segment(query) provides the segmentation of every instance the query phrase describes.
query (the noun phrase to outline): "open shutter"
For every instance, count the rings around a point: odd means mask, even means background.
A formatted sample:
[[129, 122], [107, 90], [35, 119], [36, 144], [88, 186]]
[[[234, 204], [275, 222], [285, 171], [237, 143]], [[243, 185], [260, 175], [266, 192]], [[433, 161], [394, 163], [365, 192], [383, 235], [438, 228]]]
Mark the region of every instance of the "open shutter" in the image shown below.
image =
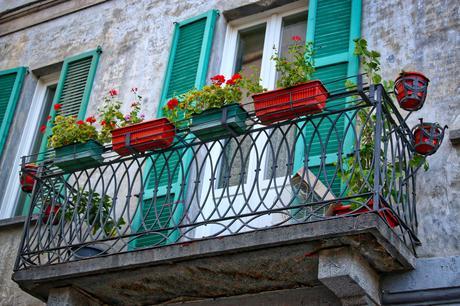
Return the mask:
[[20, 95], [25, 74], [27, 70], [25, 67], [19, 67], [11, 69], [8, 70], [0, 71], [0, 157], [1, 155], [7, 138], [11, 123], [13, 119], [16, 106], [18, 100]]
[[[80, 119], [84, 118], [89, 100], [92, 87], [97, 66], [102, 49], [99, 46], [97, 49], [74, 56], [65, 59], [62, 67], [58, 84], [56, 90], [55, 96], [53, 100], [53, 106], [50, 111], [50, 115], [53, 119], [57, 115], [67, 116], [74, 115]], [[49, 127], [40, 146], [40, 153], [47, 150], [48, 139], [51, 133]], [[62, 104], [62, 108], [57, 111], [54, 110], [54, 104]]]
[[[359, 61], [357, 56], [353, 54], [354, 50], [354, 44], [353, 40], [360, 37], [361, 13], [361, 0], [310, 0], [308, 13], [307, 36], [306, 40], [313, 43], [315, 53], [314, 58], [316, 69], [314, 79], [319, 79], [324, 83], [329, 92], [333, 93], [344, 88], [345, 78], [355, 76], [359, 73]], [[335, 196], [339, 196], [341, 191], [341, 183], [334, 164], [337, 160], [338, 153], [342, 156], [353, 150], [353, 140], [350, 136], [345, 137], [345, 127], [348, 123], [344, 116], [333, 115], [320, 118], [309, 123], [302, 132], [309, 146], [297, 146], [294, 173], [304, 165], [308, 165], [309, 169], [333, 192]], [[330, 107], [343, 107], [344, 103], [340, 103], [336, 99]], [[328, 83], [339, 79], [343, 79], [333, 83]]]
[[[186, 169], [182, 168], [190, 162], [189, 152], [182, 150], [174, 150], [152, 156], [152, 160], [146, 165], [146, 174], [144, 178], [145, 186], [141, 202], [141, 206], [138, 210], [134, 224], [134, 230], [138, 232], [155, 231], [159, 234], [146, 234], [133, 241], [135, 248], [159, 245], [176, 241], [179, 234], [177, 230], [160, 230], [164, 228], [173, 227], [179, 223], [183, 216], [184, 204], [186, 195], [181, 187], [187, 184]], [[203, 14], [175, 24], [173, 39], [158, 112], [158, 117], [162, 116], [162, 108], [171, 97], [182, 94], [193, 88], [200, 88], [205, 85], [215, 23], [218, 11], [212, 10]]]

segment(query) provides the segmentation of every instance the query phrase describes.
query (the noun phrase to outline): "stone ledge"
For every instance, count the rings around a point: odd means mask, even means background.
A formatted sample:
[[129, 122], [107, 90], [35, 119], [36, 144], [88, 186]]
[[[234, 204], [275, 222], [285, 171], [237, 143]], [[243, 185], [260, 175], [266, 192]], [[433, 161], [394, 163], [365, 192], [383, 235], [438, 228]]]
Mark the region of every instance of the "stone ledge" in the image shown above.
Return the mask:
[[298, 224], [229, 236], [190, 242], [84, 260], [79, 261], [32, 268], [15, 272], [12, 277], [24, 290], [39, 298], [45, 300], [50, 289], [59, 286], [74, 286], [88, 292], [107, 303], [152, 303], [176, 301], [177, 298], [192, 299], [235, 295], [266, 291], [318, 286], [318, 252], [323, 249], [345, 246], [353, 247], [377, 272], [387, 272], [412, 269], [414, 265], [414, 258], [410, 251], [376, 214], [366, 214], [359, 216], [333, 219], [305, 224]]

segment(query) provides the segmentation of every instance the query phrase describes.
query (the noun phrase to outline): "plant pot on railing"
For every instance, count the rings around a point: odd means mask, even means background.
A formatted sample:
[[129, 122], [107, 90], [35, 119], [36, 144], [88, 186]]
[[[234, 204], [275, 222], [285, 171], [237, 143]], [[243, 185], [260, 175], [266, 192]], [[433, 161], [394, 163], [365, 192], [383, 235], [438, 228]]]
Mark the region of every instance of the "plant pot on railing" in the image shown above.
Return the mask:
[[422, 73], [416, 72], [402, 72], [395, 82], [394, 90], [399, 104], [402, 109], [409, 111], [415, 111], [421, 109], [424, 103], [426, 98], [429, 79], [425, 77]]
[[38, 166], [34, 164], [27, 164], [21, 169], [20, 178], [20, 182], [22, 191], [28, 193], [32, 192], [36, 181], [35, 176], [38, 170]]
[[97, 244], [93, 243], [90, 245], [76, 247], [78, 246], [71, 247], [71, 255], [72, 259], [76, 260], [94, 257], [100, 256], [108, 254], [108, 246], [104, 244], [100, 243]]
[[322, 111], [326, 105], [326, 101], [329, 95], [321, 81], [309, 81], [311, 82], [302, 83], [295, 86], [270, 91], [254, 95], [253, 96], [255, 112], [261, 123], [267, 125], [276, 122], [295, 118], [301, 116], [317, 113]]
[[124, 156], [145, 151], [159, 149], [165, 149], [172, 145], [176, 132], [176, 128], [167, 118], [160, 118], [139, 123], [115, 129], [112, 132], [112, 140], [113, 150], [122, 156]]
[[61, 206], [60, 204], [56, 204], [52, 205], [51, 203], [47, 202], [46, 202], [42, 212], [42, 216], [41, 219], [43, 224], [47, 224], [49, 221], [49, 224], [56, 225], [58, 224], [60, 220], [61, 214], [60, 215]]
[[431, 155], [435, 153], [438, 149], [442, 142], [444, 136], [444, 132], [447, 127], [446, 125], [443, 129], [438, 123], [433, 123], [423, 122], [423, 119], [420, 119], [420, 124], [416, 125], [412, 130], [414, 149], [416, 152], [422, 155]]
[[103, 159], [102, 155], [103, 151], [103, 147], [100, 143], [92, 139], [84, 143], [76, 143], [60, 147], [54, 149], [55, 153], [54, 164], [58, 167], [65, 171], [75, 171], [98, 166], [102, 163]]
[[[335, 205], [332, 209], [332, 215], [338, 216], [342, 215], [353, 214], [362, 214], [367, 213], [372, 211], [374, 203], [372, 198], [367, 202], [367, 206], [363, 206], [353, 210], [352, 205]], [[393, 213], [390, 209], [382, 209], [378, 213], [388, 224], [392, 228], [393, 228], [399, 225], [399, 221], [397, 217]]]
[[241, 135], [247, 129], [246, 121], [248, 117], [248, 114], [239, 104], [236, 103], [228, 105], [219, 108], [215, 108], [206, 110], [199, 114], [193, 115], [190, 127], [190, 131], [198, 138], [203, 141], [207, 141], [224, 137], [235, 136]]

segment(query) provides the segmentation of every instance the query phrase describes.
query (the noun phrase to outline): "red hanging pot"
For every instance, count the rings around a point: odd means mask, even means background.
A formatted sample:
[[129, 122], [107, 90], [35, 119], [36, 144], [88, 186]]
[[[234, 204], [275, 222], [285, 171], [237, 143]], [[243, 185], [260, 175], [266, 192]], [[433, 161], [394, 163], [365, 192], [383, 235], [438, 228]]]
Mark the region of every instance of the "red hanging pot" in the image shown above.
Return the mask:
[[160, 118], [139, 123], [120, 128], [114, 129], [112, 132], [112, 140], [113, 150], [122, 156], [140, 152], [144, 152], [148, 150], [161, 149], [169, 148], [173, 142], [175, 135], [176, 128], [167, 118]]
[[253, 96], [255, 112], [261, 123], [267, 125], [276, 122], [295, 118], [301, 116], [321, 112], [324, 108], [329, 94], [321, 81], [316, 80], [299, 84], [295, 86], [270, 91], [254, 95]]
[[446, 125], [443, 129], [438, 123], [433, 123], [423, 122], [423, 119], [420, 119], [420, 124], [416, 125], [412, 130], [414, 150], [418, 153], [422, 155], [431, 155], [435, 153], [438, 149], [442, 142], [444, 136], [444, 132], [447, 127]]
[[38, 168], [38, 166], [34, 164], [27, 164], [21, 169], [20, 178], [21, 190], [27, 193], [33, 192], [32, 191], [35, 184], [35, 176], [37, 172]]
[[55, 204], [53, 205], [49, 203], [46, 203], [42, 213], [42, 222], [43, 224], [47, 224], [51, 218], [50, 224], [55, 225], [59, 224], [61, 205], [59, 204]]
[[[372, 197], [367, 203], [368, 209], [365, 205], [357, 209], [356, 210], [352, 209], [351, 205], [338, 205], [334, 206], [332, 214], [335, 215], [358, 214], [362, 214], [367, 213], [372, 211], [374, 203]], [[381, 209], [378, 213], [388, 224], [392, 228], [393, 228], [399, 225], [399, 221], [397, 217], [393, 213], [390, 209]]]
[[422, 73], [416, 72], [402, 72], [395, 82], [394, 90], [399, 104], [402, 109], [409, 111], [415, 111], [421, 109], [424, 103], [426, 98], [429, 79], [425, 77]]

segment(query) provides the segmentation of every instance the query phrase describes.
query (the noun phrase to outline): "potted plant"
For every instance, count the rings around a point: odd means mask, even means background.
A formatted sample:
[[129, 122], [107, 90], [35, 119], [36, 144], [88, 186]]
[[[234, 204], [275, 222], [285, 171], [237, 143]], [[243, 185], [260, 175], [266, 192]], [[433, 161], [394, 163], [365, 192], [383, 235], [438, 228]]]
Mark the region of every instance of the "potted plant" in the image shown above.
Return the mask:
[[401, 108], [408, 111], [415, 111], [421, 109], [424, 103], [426, 98], [429, 79], [421, 73], [417, 72], [408, 72], [402, 71], [396, 81], [395, 80], [394, 90], [397, 100]]
[[425, 156], [434, 154], [438, 149], [442, 142], [444, 136], [444, 132], [447, 127], [446, 125], [443, 129], [438, 123], [433, 123], [423, 122], [423, 118], [420, 118], [420, 124], [416, 125], [412, 130], [414, 149], [417, 153]]
[[263, 91], [263, 89], [259, 84], [259, 80], [255, 80], [254, 74], [247, 78], [242, 76], [240, 73], [236, 73], [230, 79], [226, 80], [224, 75], [217, 75], [211, 78], [211, 84], [205, 86], [201, 89], [194, 89], [178, 97], [171, 98], [163, 110], [167, 117], [179, 127], [190, 121], [190, 131], [198, 138], [203, 141], [208, 141], [224, 137], [237, 136], [245, 132], [247, 127], [246, 121], [249, 116], [247, 112], [239, 103], [243, 96], [244, 91], [248, 97], [251, 93]]
[[144, 121], [144, 115], [140, 114], [142, 98], [138, 93], [137, 88], [131, 88], [134, 97], [129, 114], [123, 115], [120, 110], [122, 103], [117, 97], [119, 92], [113, 88], [110, 92], [108, 96], [104, 97], [104, 102], [102, 106], [99, 110], [101, 119], [100, 123], [102, 127], [101, 136], [104, 141], [112, 140], [112, 149], [120, 155], [124, 156], [149, 150], [160, 149], [164, 149], [170, 146], [173, 142], [175, 135], [175, 126], [169, 122], [167, 118], [161, 118], [152, 120]]
[[279, 79], [277, 82], [278, 89], [253, 95], [255, 112], [261, 123], [266, 125], [276, 122], [291, 119], [300, 116], [321, 112], [324, 108], [329, 95], [326, 89], [319, 80], [310, 81], [315, 70], [311, 59], [313, 55], [312, 43], [300, 44], [301, 39], [298, 35], [291, 38], [295, 42], [289, 47], [288, 52], [291, 59], [285, 57], [281, 57], [276, 50], [272, 58], [276, 64], [276, 69], [279, 74]]
[[36, 164], [30, 163], [24, 166], [21, 170], [20, 175], [20, 182], [22, 191], [28, 193], [32, 192], [35, 184], [35, 176], [38, 170], [38, 166]]
[[[101, 164], [103, 160], [102, 154], [103, 152], [103, 147], [98, 141], [99, 134], [93, 124], [97, 120], [93, 117], [88, 117], [85, 121], [77, 119], [76, 116], [62, 116], [58, 115], [54, 120], [51, 130], [52, 134], [49, 139], [48, 146], [54, 148], [55, 156], [53, 161], [55, 165], [65, 171], [74, 171], [97, 166]], [[47, 127], [41, 129], [43, 133]]]
[[46, 199], [44, 203], [45, 203], [43, 207], [41, 220], [43, 224], [48, 224], [55, 225], [59, 224], [59, 223], [61, 216], [60, 211], [61, 213], [61, 206], [59, 203], [55, 203], [54, 206], [51, 202], [51, 199]]

